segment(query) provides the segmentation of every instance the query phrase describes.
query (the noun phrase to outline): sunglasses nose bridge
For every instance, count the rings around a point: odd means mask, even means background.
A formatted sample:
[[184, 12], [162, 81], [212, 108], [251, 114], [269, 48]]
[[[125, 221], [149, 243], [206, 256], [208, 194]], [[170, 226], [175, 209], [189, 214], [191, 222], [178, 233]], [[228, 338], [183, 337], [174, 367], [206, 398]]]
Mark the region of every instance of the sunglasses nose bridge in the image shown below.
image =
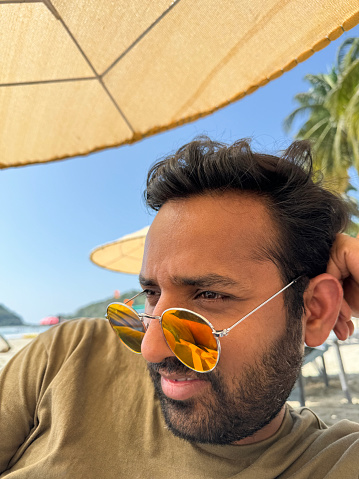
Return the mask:
[[150, 321], [146, 321], [146, 319], [152, 320], [153, 319], [158, 319], [161, 325], [161, 322], [162, 316], [151, 315], [146, 313], [137, 313], [141, 321], [144, 326], [146, 331], [147, 331], [148, 327]]
[[152, 319], [161, 319], [161, 316], [149, 315], [151, 314], [143, 313], [139, 313], [139, 316], [142, 317], [146, 317]]
[[[174, 356], [174, 354], [169, 347], [166, 341], [164, 331], [162, 325], [162, 316], [157, 316], [144, 313], [139, 315], [146, 332], [143, 338], [141, 346], [141, 353], [145, 360], [151, 363], [158, 363], [162, 361], [167, 357]], [[156, 320], [152, 323], [152, 319]]]

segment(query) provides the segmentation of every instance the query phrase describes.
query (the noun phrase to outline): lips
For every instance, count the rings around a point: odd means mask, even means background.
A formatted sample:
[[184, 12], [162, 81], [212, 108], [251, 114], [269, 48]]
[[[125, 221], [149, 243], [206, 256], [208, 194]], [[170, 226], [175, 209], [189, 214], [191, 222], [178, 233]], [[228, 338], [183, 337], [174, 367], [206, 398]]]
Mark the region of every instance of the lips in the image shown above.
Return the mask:
[[180, 381], [180, 382], [184, 381], [200, 379], [199, 377], [192, 374], [191, 376], [190, 372], [185, 371], [184, 373], [180, 372], [169, 372], [165, 370], [159, 370], [158, 372], [162, 378], [164, 378], [168, 380], [176, 381]]
[[174, 381], [180, 382], [187, 381], [192, 381], [197, 379], [194, 378], [182, 378], [178, 379], [174, 379]]
[[203, 391], [211, 387], [210, 376], [214, 373], [204, 374], [197, 373], [185, 366], [175, 357], [169, 357], [158, 363], [148, 363], [147, 366], [156, 390], [160, 396], [163, 396], [174, 400], [183, 401], [188, 400], [197, 396]]
[[161, 385], [163, 393], [168, 397], [174, 400], [184, 401], [192, 398], [197, 396], [208, 386], [208, 382], [202, 379], [195, 377], [172, 374], [167, 375], [165, 374], [161, 374]]

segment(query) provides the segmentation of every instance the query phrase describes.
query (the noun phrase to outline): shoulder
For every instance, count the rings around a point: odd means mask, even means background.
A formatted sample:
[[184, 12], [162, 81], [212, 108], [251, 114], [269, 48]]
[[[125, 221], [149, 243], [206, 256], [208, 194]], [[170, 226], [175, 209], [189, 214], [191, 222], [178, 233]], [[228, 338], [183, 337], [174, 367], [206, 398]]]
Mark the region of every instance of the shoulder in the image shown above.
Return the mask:
[[105, 319], [81, 318], [76, 320], [71, 320], [52, 327], [47, 332], [42, 333], [10, 360], [3, 372], [8, 371], [13, 376], [24, 372], [23, 364], [27, 364], [27, 371], [33, 371], [43, 383], [49, 383], [56, 377], [71, 373], [75, 376], [83, 374], [87, 371], [104, 371], [105, 374], [121, 365], [121, 370], [127, 369], [131, 371], [145, 371], [145, 362], [140, 355], [134, 354], [125, 347]]
[[50, 329], [45, 332], [40, 334], [38, 337], [41, 342], [46, 345], [54, 341], [60, 341], [60, 338], [68, 340], [70, 342], [81, 342], [83, 339], [96, 336], [101, 336], [105, 337], [112, 332], [111, 328], [106, 320], [101, 318], [78, 318], [80, 319], [66, 321], [50, 328]]
[[44, 348], [48, 355], [55, 353], [57, 357], [66, 356], [71, 355], [76, 350], [80, 350], [89, 349], [93, 347], [105, 347], [105, 345], [116, 348], [120, 342], [112, 330], [109, 324], [105, 319], [99, 318], [78, 318], [80, 319], [66, 321], [55, 326], [42, 333], [31, 343], [30, 347]]
[[314, 411], [306, 407], [295, 409], [289, 407], [289, 412], [293, 422], [293, 430], [296, 434], [305, 436], [315, 442], [317, 441], [323, 444], [325, 443], [328, 445], [333, 443], [343, 438], [350, 436], [351, 440], [359, 440], [359, 424], [348, 420], [342, 420], [331, 426], [327, 426]]
[[115, 334], [107, 320], [100, 318], [81, 318], [62, 323], [52, 328], [38, 337], [38, 341], [43, 345], [47, 352], [49, 359], [62, 363], [67, 361], [82, 363], [82, 367], [89, 366], [95, 361], [98, 368], [111, 362], [131, 363], [131, 367], [135, 367], [138, 356], [127, 349], [121, 342], [117, 335]]
[[295, 409], [289, 407], [289, 411], [292, 418], [294, 427], [298, 428], [302, 428], [307, 431], [308, 434], [317, 433], [318, 436], [333, 437], [333, 438], [354, 433], [359, 433], [359, 424], [355, 422], [347, 420], [343, 420], [338, 422], [332, 426], [327, 426], [314, 411], [306, 407]]
[[295, 438], [295, 443], [299, 453], [297, 463], [299, 465], [306, 470], [310, 471], [311, 477], [328, 477], [332, 478], [344, 477], [350, 479], [357, 478], [359, 450], [359, 424], [351, 421], [345, 420], [340, 421], [334, 425], [329, 427], [309, 408], [301, 408], [297, 410], [289, 409], [293, 422], [293, 426], [291, 432], [292, 437]]

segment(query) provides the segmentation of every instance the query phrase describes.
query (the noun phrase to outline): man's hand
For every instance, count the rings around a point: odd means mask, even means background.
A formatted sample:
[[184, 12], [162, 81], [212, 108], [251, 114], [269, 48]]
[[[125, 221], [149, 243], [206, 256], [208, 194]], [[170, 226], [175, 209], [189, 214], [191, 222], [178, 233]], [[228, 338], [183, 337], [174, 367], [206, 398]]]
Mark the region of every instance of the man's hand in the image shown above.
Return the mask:
[[333, 329], [339, 340], [346, 340], [354, 331], [354, 325], [351, 319], [351, 315], [359, 316], [359, 236], [355, 238], [342, 234], [338, 234], [335, 242], [332, 248], [329, 262], [327, 268], [327, 272], [337, 278], [342, 284], [344, 292], [344, 297], [337, 323]]

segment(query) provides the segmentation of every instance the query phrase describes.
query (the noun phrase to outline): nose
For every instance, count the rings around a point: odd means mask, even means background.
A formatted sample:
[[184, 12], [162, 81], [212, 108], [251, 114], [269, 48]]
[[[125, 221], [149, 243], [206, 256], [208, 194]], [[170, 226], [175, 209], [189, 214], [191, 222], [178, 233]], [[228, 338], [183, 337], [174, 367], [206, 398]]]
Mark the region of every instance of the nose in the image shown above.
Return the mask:
[[141, 352], [146, 361], [153, 363], [158, 363], [162, 361], [168, 357], [175, 356], [167, 344], [165, 340], [163, 332], [160, 323], [159, 319], [150, 319], [148, 325], [147, 330], [143, 338], [141, 346]]

